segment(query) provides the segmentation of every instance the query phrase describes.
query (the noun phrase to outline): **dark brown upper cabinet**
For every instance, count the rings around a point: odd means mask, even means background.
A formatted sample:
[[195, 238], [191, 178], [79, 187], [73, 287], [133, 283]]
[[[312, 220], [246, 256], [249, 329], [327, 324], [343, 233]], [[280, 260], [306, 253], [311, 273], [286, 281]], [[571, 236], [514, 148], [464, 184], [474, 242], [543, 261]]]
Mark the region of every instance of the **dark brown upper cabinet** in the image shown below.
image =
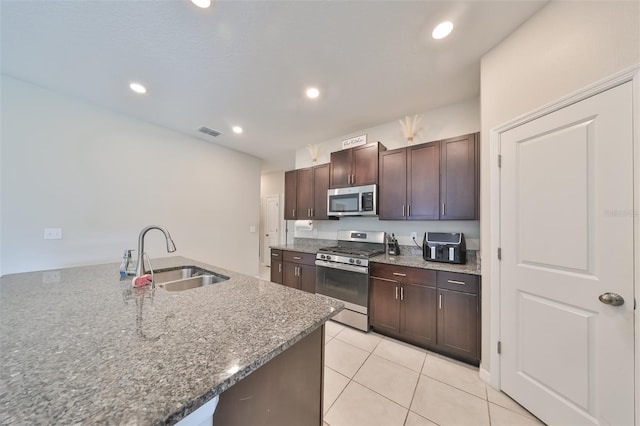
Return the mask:
[[327, 212], [327, 192], [329, 184], [329, 164], [322, 165], [309, 168], [293, 170], [285, 172], [285, 211], [284, 216], [285, 220], [310, 219], [328, 219]]
[[441, 154], [440, 167], [440, 220], [478, 220], [479, 214], [479, 133], [476, 133], [458, 137], [442, 140], [440, 147]]
[[329, 188], [330, 174], [330, 164], [324, 164], [313, 168], [314, 178], [314, 204], [312, 212], [312, 219], [328, 219], [327, 200], [327, 193]]
[[383, 220], [427, 220], [439, 218], [439, 165], [440, 159], [438, 142], [427, 143], [380, 153], [379, 167], [380, 171], [379, 206], [379, 218]]
[[386, 151], [386, 147], [379, 142], [374, 142], [353, 148], [332, 152], [330, 158], [330, 188], [338, 188], [374, 184], [378, 184], [378, 156], [380, 151]]
[[284, 220], [293, 220], [297, 219], [297, 170], [293, 170], [285, 172], [285, 181]]
[[380, 179], [378, 206], [380, 220], [477, 220], [479, 216], [479, 133], [457, 137], [408, 147], [380, 153], [379, 167]]

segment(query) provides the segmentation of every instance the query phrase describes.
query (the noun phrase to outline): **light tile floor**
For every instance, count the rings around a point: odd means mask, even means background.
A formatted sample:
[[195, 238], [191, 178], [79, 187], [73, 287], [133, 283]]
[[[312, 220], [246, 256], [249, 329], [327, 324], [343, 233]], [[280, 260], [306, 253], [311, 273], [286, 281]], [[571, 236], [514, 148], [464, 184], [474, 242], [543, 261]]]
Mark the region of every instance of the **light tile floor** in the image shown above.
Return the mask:
[[540, 421], [506, 395], [485, 384], [478, 376], [478, 369], [456, 361], [375, 333], [364, 333], [329, 320], [325, 330], [325, 353], [324, 424], [330, 426], [383, 425], [387, 426], [452, 425], [542, 425]]
[[[503, 426], [542, 425], [540, 421], [506, 395], [485, 384], [478, 376], [478, 369], [405, 343], [372, 332], [364, 333], [329, 320], [325, 325], [324, 426], [362, 426], [487, 425]], [[263, 279], [270, 280], [270, 268], [260, 264], [259, 276]]]

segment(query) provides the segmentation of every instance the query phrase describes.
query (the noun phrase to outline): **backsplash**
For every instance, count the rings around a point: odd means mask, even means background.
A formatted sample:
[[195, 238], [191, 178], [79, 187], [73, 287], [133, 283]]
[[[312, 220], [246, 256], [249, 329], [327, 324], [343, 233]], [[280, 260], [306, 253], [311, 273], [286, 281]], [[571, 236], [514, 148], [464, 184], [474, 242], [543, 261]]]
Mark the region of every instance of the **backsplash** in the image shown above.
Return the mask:
[[313, 230], [306, 230], [294, 229], [294, 221], [287, 221], [290, 235], [300, 238], [330, 240], [335, 241], [337, 237], [337, 230], [385, 231], [389, 234], [394, 233], [401, 246], [412, 246], [418, 249], [414, 244], [411, 235], [415, 231], [417, 243], [421, 245], [425, 232], [460, 232], [464, 233], [466, 244], [468, 250], [480, 250], [480, 226], [479, 221], [392, 221], [380, 220], [376, 217], [346, 217], [339, 220], [317, 220], [312, 223]]

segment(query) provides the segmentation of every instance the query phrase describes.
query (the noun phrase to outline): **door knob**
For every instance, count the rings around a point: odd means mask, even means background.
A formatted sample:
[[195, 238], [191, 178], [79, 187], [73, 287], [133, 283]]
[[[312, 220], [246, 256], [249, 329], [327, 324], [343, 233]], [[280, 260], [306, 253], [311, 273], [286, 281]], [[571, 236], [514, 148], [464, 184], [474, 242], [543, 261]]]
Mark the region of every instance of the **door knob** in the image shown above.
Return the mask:
[[624, 300], [623, 297], [615, 293], [608, 292], [600, 295], [599, 298], [600, 301], [605, 304], [615, 306], [620, 306], [624, 304]]

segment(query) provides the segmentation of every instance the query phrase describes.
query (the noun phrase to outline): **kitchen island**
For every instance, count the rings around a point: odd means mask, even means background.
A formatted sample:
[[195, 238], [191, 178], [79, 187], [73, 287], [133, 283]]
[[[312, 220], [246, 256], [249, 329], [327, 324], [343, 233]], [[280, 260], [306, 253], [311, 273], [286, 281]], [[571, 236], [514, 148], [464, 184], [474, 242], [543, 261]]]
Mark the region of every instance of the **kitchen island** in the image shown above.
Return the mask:
[[168, 292], [161, 288], [132, 288], [130, 278], [120, 282], [118, 264], [95, 265], [50, 271], [5, 275], [0, 281], [0, 424], [173, 424], [282, 355], [299, 342], [313, 335], [322, 335], [323, 324], [343, 307], [340, 303], [321, 296], [306, 293], [182, 257], [152, 259], [155, 269], [183, 265], [194, 265], [231, 277], [228, 281], [179, 292]]

